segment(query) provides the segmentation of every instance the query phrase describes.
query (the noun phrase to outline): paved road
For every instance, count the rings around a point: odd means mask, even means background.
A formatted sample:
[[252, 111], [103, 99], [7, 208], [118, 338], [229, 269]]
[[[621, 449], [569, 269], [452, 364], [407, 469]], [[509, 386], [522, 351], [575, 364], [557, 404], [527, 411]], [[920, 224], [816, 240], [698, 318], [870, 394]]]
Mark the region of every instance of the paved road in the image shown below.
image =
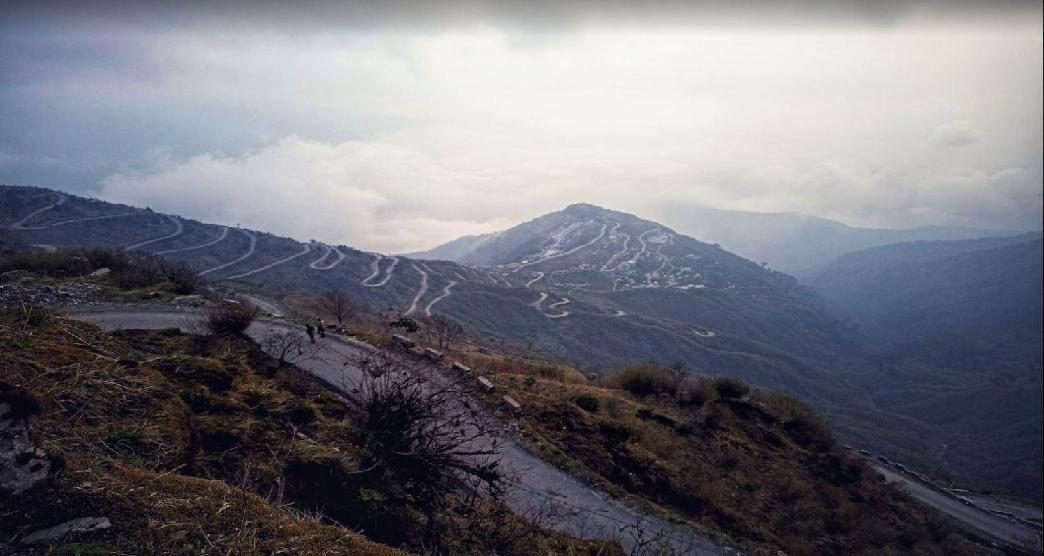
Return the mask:
[[459, 282], [455, 280], [450, 280], [444, 288], [441, 294], [430, 301], [424, 310], [426, 316], [431, 317], [434, 306], [451, 295], [451, 289]]
[[154, 252], [155, 255], [169, 254], [199, 249], [213, 245], [223, 240], [228, 236], [229, 228], [225, 226], [220, 226], [221, 230], [217, 238], [205, 242], [200, 244], [190, 246], [159, 251]]
[[362, 281], [361, 285], [368, 287], [382, 287], [387, 284], [391, 278], [396, 267], [400, 259], [395, 256], [388, 256], [391, 262], [385, 272], [384, 278], [377, 282], [373, 282], [380, 274], [380, 262], [384, 257], [383, 255], [374, 253], [373, 256], [375, 257], [372, 263], [372, 274]]
[[[319, 244], [324, 251], [322, 255], [310, 264], [309, 268], [316, 270], [330, 270], [334, 268], [345, 259], [346, 255], [336, 246], [328, 246], [324, 244]], [[331, 262], [326, 262], [332, 254], [336, 254], [336, 258]]]
[[36, 216], [65, 203], [67, 199], [65, 195], [58, 193], [56, 201], [33, 211], [14, 223], [10, 225], [10, 229], [21, 230], [41, 229], [42, 228], [25, 227], [25, 223]]
[[949, 495], [934, 489], [889, 467], [877, 462], [869, 462], [875, 470], [885, 477], [886, 481], [899, 484], [913, 497], [923, 503], [949, 516], [978, 535], [1005, 543], [1028, 548], [1040, 548], [1040, 535], [1030, 528], [1005, 519], [973, 506], [965, 504]]
[[421, 299], [427, 292], [428, 287], [429, 273], [424, 269], [431, 270], [421, 263], [419, 267], [416, 263], [411, 265], [421, 276], [419, 287], [410, 305], [402, 315], [410, 315], [416, 310]]
[[137, 249], [144, 246], [174, 238], [180, 236], [184, 231], [184, 227], [180, 219], [173, 216], [165, 215], [168, 220], [174, 225], [174, 231], [168, 234], [139, 242], [128, 246], [123, 249], [126, 251]]
[[[517, 477], [508, 495], [508, 503], [517, 511], [545, 507], [550, 501], [561, 512], [550, 526], [559, 530], [587, 538], [616, 539], [629, 554], [640, 545], [639, 535], [644, 539], [661, 538], [678, 553], [699, 555], [736, 554], [735, 550], [723, 547], [687, 528], [641, 512], [620, 501], [587, 486], [526, 450], [514, 441], [504, 438], [502, 444], [503, 448], [502, 463], [509, 475]], [[347, 362], [367, 349], [375, 349], [365, 344], [330, 337], [321, 342], [316, 356], [294, 364], [326, 382], [348, 396], [352, 395], [349, 385], [362, 379], [362, 372]], [[76, 313], [75, 318], [94, 322], [106, 329], [128, 329], [187, 328], [198, 318], [190, 312], [136, 312]], [[256, 321], [247, 332], [254, 340], [260, 340], [272, 332], [285, 331], [288, 325], [271, 321]]]
[[246, 277], [263, 271], [285, 263], [311, 252], [311, 245], [305, 244], [302, 250], [294, 254], [281, 259], [258, 268], [253, 269], [236, 275], [226, 277], [227, 280], [236, 279]]
[[257, 238], [252, 232], [242, 229], [236, 229], [241, 233], [248, 237], [249, 241], [249, 246], [246, 252], [239, 257], [233, 260], [216, 266], [202, 271], [198, 274], [202, 276], [233, 265], [246, 259], [252, 255], [256, 249], [256, 244]]
[[536, 260], [524, 263], [514, 268], [510, 273], [515, 273], [525, 267], [546, 262], [551, 260], [569, 255], [594, 244], [603, 238], [609, 225], [603, 223], [600, 232], [597, 237], [588, 242], [573, 248], [567, 251]]

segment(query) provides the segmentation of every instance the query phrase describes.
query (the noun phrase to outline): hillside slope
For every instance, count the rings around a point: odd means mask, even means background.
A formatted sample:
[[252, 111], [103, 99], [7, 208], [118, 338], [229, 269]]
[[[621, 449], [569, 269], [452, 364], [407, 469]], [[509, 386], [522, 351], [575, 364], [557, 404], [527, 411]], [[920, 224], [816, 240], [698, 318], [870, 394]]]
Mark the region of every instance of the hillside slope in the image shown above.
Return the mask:
[[[593, 371], [638, 360], [683, 362], [711, 373], [738, 374], [754, 382], [823, 401], [846, 399], [843, 386], [815, 362], [835, 360], [846, 339], [835, 323], [793, 279], [633, 216], [582, 205], [539, 219], [540, 237], [555, 233], [555, 253], [534, 251], [526, 262], [482, 269], [444, 261], [422, 261], [359, 251], [347, 246], [303, 243], [261, 232], [202, 223], [146, 210], [73, 197], [42, 189], [5, 187], [0, 222], [26, 243], [56, 247], [96, 245], [146, 250], [195, 265], [207, 278], [237, 287], [258, 288], [277, 293], [342, 290], [355, 300], [377, 310], [414, 317], [443, 313], [463, 323], [474, 335], [501, 338], [556, 358], [565, 358]], [[484, 242], [495, 249], [526, 249], [515, 244], [534, 236], [524, 224], [518, 231]]]
[[1042, 242], [1038, 233], [1019, 236], [968, 241], [908, 243], [876, 248], [843, 256], [808, 280], [811, 285], [862, 328], [871, 347], [873, 366], [851, 377], [881, 408], [931, 424], [938, 434], [927, 445], [946, 456], [939, 459], [943, 470], [959, 477], [976, 477], [981, 485], [1040, 499], [1042, 459], [1042, 274]]
[[[874, 399], [863, 384], [869, 370], [858, 334], [826, 310], [820, 297], [793, 279], [712, 245], [694, 240], [657, 223], [590, 205], [575, 205], [482, 241], [489, 266], [481, 267], [364, 252], [347, 246], [305, 243], [261, 232], [204, 223], [136, 208], [83, 199], [40, 188], [0, 187], [0, 222], [19, 242], [51, 247], [104, 245], [149, 251], [194, 265], [219, 288], [261, 292], [270, 299], [338, 290], [390, 320], [401, 314], [415, 318], [438, 314], [450, 316], [483, 343], [569, 363], [592, 374], [640, 361], [654, 361], [710, 375], [737, 376], [757, 385], [794, 394], [828, 412], [847, 438], [931, 469], [943, 463], [933, 447], [925, 448], [925, 438], [934, 438], [940, 424], [896, 411]], [[960, 438], [951, 440], [947, 461], [956, 453], [969, 460], [980, 459], [987, 446]], [[901, 385], [926, 378], [904, 376]], [[976, 476], [954, 471], [958, 476], [974, 482]]]

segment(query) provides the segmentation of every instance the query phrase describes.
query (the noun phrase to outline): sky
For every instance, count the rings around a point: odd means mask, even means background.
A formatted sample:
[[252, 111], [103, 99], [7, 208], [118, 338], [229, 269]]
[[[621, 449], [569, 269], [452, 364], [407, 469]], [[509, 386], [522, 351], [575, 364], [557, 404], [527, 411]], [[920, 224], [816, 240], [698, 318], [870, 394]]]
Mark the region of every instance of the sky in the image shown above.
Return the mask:
[[181, 2], [175, 7], [145, 2], [9, 3], [0, 18], [0, 183], [37, 185], [210, 221], [386, 252], [418, 251], [463, 235], [503, 229], [575, 202], [592, 203], [653, 219], [685, 205], [765, 212], [800, 212], [873, 228], [955, 225], [1008, 229], [1042, 228], [1042, 31], [1040, 2], [795, 1], [791, 2], [633, 2], [433, 0], [426, 2], [228, 3]]

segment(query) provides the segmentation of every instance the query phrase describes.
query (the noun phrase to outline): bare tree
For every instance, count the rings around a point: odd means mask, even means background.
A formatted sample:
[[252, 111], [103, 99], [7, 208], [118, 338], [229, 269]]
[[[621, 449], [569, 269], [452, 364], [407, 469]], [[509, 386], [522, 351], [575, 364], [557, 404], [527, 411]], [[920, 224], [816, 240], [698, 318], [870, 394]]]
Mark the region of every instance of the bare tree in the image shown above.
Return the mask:
[[441, 546], [438, 518], [449, 495], [463, 488], [499, 496], [503, 477], [499, 464], [500, 445], [496, 424], [470, 400], [470, 389], [464, 380], [443, 376], [429, 367], [390, 351], [379, 350], [362, 354], [351, 361], [353, 368], [362, 372], [355, 380], [345, 375], [346, 389], [358, 389], [361, 412], [359, 420], [365, 467], [381, 475], [381, 480], [401, 487], [405, 503], [418, 509], [426, 516], [425, 544], [434, 547]]
[[172, 261], [157, 257], [156, 262], [159, 272], [165, 280], [173, 285], [176, 293], [184, 295], [191, 294], [202, 284], [203, 280], [198, 271], [188, 263], [181, 261]]
[[354, 316], [356, 312], [355, 304], [341, 290], [330, 290], [320, 295], [317, 302], [319, 309], [331, 315], [337, 320], [338, 326], [343, 326], [345, 320]]
[[277, 359], [280, 368], [315, 353], [315, 346], [304, 341], [304, 337], [299, 330], [280, 330], [271, 332], [264, 337], [261, 343], [263, 350], [272, 357]]
[[439, 349], [445, 349], [458, 342], [464, 337], [464, 329], [460, 324], [447, 316], [438, 314], [425, 318], [422, 323], [426, 341], [429, 346], [435, 346]]

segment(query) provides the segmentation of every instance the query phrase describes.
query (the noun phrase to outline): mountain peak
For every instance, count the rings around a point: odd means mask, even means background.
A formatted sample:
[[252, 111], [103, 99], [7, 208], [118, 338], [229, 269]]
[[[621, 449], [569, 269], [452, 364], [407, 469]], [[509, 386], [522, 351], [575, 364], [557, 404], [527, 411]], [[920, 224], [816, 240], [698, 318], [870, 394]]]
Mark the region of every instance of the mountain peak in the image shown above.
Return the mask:
[[562, 212], [570, 214], [589, 214], [606, 212], [607, 209], [588, 203], [574, 203], [567, 206]]

